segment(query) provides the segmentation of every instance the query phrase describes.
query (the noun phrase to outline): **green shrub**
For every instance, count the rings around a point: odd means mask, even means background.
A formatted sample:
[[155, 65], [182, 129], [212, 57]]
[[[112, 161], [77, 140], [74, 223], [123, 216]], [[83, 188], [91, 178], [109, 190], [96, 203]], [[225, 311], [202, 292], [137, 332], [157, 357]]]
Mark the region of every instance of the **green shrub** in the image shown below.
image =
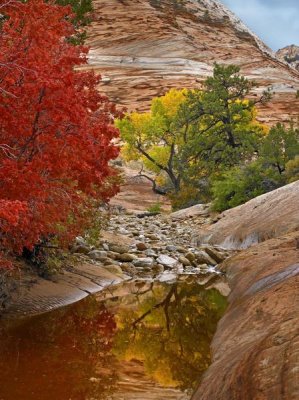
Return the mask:
[[213, 205], [213, 209], [220, 212], [230, 208], [235, 207], [246, 202], [251, 199], [265, 193], [275, 189], [284, 184], [282, 177], [272, 169], [264, 169], [262, 165], [257, 162], [254, 162], [246, 166], [234, 168], [216, 179], [212, 183]]
[[161, 213], [162, 209], [161, 211], [161, 204], [162, 203], [158, 202], [153, 204], [147, 208], [147, 211], [151, 213]]
[[286, 176], [289, 183], [299, 180], [299, 155], [298, 155], [292, 160], [288, 161], [288, 162], [286, 165]]

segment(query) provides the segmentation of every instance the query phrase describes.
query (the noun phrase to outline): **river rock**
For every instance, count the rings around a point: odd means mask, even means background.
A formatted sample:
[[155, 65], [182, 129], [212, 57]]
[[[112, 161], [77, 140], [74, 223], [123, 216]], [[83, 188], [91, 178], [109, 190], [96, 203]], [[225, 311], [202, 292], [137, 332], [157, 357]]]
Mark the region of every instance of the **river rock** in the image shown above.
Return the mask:
[[84, 244], [81, 244], [73, 246], [72, 250], [71, 248], [72, 253], [76, 253], [83, 254], [87, 255], [90, 251], [90, 247]]
[[107, 258], [107, 251], [101, 250], [93, 250], [89, 252], [88, 255], [91, 259], [96, 260], [102, 260]]
[[183, 256], [181, 256], [179, 257], [179, 261], [182, 265], [183, 263], [183, 266], [191, 266], [191, 264], [190, 260]]
[[145, 257], [147, 258], [140, 258], [133, 260], [133, 265], [136, 267], [150, 267], [152, 266], [154, 262], [153, 258], [149, 257]]
[[186, 258], [191, 262], [195, 261], [196, 257], [194, 253], [190, 252], [189, 252], [185, 254], [185, 258]]
[[159, 256], [156, 261], [160, 264], [167, 267], [172, 268], [178, 264], [178, 261], [175, 259], [166, 255], [163, 254]]
[[136, 245], [136, 246], [139, 251], [143, 251], [147, 249], [148, 248], [146, 244], [142, 242], [138, 242]]
[[125, 245], [114, 244], [110, 244], [109, 246], [109, 250], [115, 253], [121, 254], [126, 253], [128, 253], [129, 249], [129, 247]]
[[201, 249], [207, 253], [212, 259], [216, 261], [216, 263], [220, 263], [224, 261], [226, 259], [226, 255], [225, 253], [218, 250], [211, 246], [205, 245], [206, 246], [201, 246]]
[[217, 265], [217, 262], [212, 258], [205, 252], [201, 250], [196, 253], [196, 259], [197, 263], [201, 264], [216, 265]]
[[161, 240], [160, 239], [160, 237], [154, 234], [147, 234], [147, 236], [150, 240], [155, 241]]
[[152, 249], [147, 249], [145, 252], [146, 256], [153, 257], [157, 257], [157, 256], [156, 252]]
[[128, 253], [121, 253], [123, 254], [118, 254], [116, 258], [118, 260], [124, 262], [130, 262], [136, 259], [137, 257], [136, 255]]

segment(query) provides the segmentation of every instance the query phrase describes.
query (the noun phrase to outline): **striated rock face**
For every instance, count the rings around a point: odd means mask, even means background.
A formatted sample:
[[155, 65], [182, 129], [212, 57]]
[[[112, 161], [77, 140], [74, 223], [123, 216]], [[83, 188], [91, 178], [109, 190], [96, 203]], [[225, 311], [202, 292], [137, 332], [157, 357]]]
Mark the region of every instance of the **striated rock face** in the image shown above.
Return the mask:
[[299, 71], [299, 46], [293, 45], [292, 45], [284, 47], [276, 52], [276, 57], [281, 60], [284, 61], [288, 62], [291, 66]]
[[299, 198], [299, 181], [295, 182], [255, 198], [242, 205], [222, 213], [218, 222], [200, 231], [193, 239], [194, 243], [205, 243], [216, 244], [228, 249], [244, 249], [258, 243], [299, 229], [299, 214], [298, 210]]
[[270, 399], [289, 400], [299, 399], [299, 388], [298, 353], [299, 349], [298, 330], [298, 299], [299, 269], [299, 232], [290, 234], [279, 239], [272, 239], [246, 250], [224, 262], [222, 269], [226, 271], [229, 283], [232, 291], [229, 297], [230, 306], [218, 325], [217, 331], [212, 343], [212, 364], [205, 375], [197, 391], [191, 399], [196, 400], [266, 400]]
[[89, 28], [87, 44], [91, 46], [89, 57], [89, 67], [101, 73], [104, 78], [100, 90], [108, 95], [113, 101], [130, 109], [146, 110], [152, 97], [163, 94], [172, 87], [183, 88], [200, 87], [203, 80], [212, 73], [214, 62], [239, 65], [243, 74], [257, 82], [259, 86], [252, 95], [256, 96], [267, 87], [271, 86], [276, 93], [270, 106], [261, 106], [261, 120], [271, 123], [287, 120], [291, 115], [299, 115], [299, 99], [295, 99], [295, 94], [299, 86], [299, 74], [284, 62], [279, 61], [271, 51], [232, 13], [220, 2], [212, 0], [94, 0], [95, 13], [93, 22]]

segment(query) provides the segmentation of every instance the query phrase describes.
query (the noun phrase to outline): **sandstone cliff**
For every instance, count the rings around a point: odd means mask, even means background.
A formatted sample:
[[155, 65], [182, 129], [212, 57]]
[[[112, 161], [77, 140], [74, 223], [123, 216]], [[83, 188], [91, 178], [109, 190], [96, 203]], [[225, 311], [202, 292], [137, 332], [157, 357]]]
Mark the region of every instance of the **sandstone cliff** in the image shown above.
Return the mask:
[[299, 46], [293, 45], [292, 45], [284, 47], [276, 52], [276, 57], [281, 60], [284, 61], [288, 62], [291, 66], [299, 71]]
[[104, 78], [100, 90], [107, 94], [113, 101], [130, 109], [147, 110], [151, 97], [164, 94], [171, 87], [200, 87], [202, 81], [211, 74], [214, 62], [239, 65], [243, 74], [257, 82], [259, 87], [254, 91], [253, 96], [257, 96], [267, 87], [272, 87], [276, 94], [271, 105], [261, 108], [261, 120], [272, 123], [278, 120], [286, 121], [291, 115], [299, 115], [299, 99], [295, 99], [295, 94], [299, 87], [299, 74], [285, 63], [278, 60], [272, 52], [232, 13], [221, 2], [210, 0], [94, 0], [94, 21], [88, 29], [88, 43], [91, 47], [89, 55], [89, 67], [101, 73]]

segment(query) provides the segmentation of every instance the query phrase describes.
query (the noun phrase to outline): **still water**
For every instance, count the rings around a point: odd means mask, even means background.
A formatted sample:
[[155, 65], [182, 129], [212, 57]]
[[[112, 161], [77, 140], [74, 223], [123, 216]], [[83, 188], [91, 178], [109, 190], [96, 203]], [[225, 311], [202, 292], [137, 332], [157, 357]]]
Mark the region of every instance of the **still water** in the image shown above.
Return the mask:
[[95, 296], [89, 297], [73, 305], [38, 316], [24, 319], [1, 321], [0, 326], [0, 400], [157, 400], [185, 400], [190, 399], [192, 392], [199, 382], [201, 374], [206, 370], [210, 362], [210, 344], [218, 322], [226, 307], [226, 299], [215, 289], [206, 289], [199, 285], [195, 279], [169, 284], [142, 282], [131, 282], [114, 287]]

